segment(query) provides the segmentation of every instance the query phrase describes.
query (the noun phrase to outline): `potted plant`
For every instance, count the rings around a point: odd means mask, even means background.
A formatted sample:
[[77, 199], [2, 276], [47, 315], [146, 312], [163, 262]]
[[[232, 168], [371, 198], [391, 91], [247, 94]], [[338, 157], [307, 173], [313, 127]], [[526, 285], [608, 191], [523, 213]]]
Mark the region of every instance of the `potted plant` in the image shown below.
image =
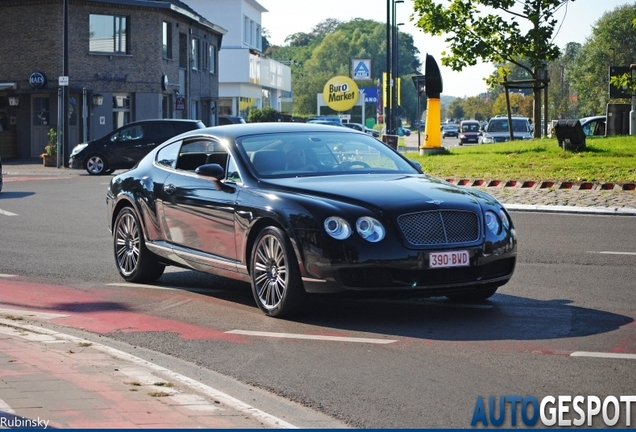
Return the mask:
[[48, 144], [45, 146], [44, 151], [40, 156], [43, 160], [43, 165], [49, 167], [53, 167], [57, 166], [57, 135], [56, 131], [51, 127], [48, 133]]

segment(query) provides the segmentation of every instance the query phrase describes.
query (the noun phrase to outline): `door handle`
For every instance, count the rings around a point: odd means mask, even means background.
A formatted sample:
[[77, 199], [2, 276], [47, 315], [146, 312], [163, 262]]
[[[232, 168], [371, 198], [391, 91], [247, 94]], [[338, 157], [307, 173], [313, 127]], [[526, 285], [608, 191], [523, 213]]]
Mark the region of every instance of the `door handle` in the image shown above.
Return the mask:
[[166, 194], [171, 194], [175, 192], [176, 190], [176, 188], [174, 184], [166, 184], [168, 185], [164, 185], [163, 189]]

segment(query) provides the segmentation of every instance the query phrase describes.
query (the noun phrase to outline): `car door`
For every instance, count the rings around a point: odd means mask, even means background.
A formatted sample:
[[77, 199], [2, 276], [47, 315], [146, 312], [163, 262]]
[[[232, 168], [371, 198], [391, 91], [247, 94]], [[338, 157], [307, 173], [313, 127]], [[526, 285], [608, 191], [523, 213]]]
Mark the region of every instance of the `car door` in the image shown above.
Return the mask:
[[166, 179], [162, 188], [162, 208], [166, 238], [172, 245], [175, 253], [195, 267], [209, 266], [232, 271], [236, 271], [237, 252], [235, 240], [235, 211], [239, 190], [232, 182], [216, 181], [209, 177], [201, 176], [195, 173], [196, 167], [208, 163], [218, 163], [224, 167], [226, 174], [230, 157], [225, 148], [219, 143], [212, 140], [199, 138], [184, 142], [178, 154], [175, 169]]
[[133, 166], [150, 151], [147, 144], [152, 140], [149, 134], [150, 124], [145, 122], [132, 124], [122, 128], [110, 137], [108, 161], [111, 168], [117, 167], [124, 168], [129, 168]]

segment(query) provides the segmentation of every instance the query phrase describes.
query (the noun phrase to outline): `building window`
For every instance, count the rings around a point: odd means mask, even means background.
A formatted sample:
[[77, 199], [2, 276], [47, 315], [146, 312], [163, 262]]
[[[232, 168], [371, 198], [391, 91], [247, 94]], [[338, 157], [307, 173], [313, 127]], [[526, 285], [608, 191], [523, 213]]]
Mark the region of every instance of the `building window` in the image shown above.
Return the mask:
[[200, 46], [200, 42], [197, 38], [193, 38], [191, 42], [192, 44], [192, 51], [191, 55], [192, 67], [193, 70], [198, 70], [199, 68], [199, 60]]
[[262, 35], [261, 26], [258, 24], [256, 24], [256, 40], [255, 47], [260, 51], [262, 51]]
[[206, 42], [202, 42], [201, 45], [202, 62], [201, 66], [201, 70], [207, 70], [209, 66], [209, 56], [207, 55], [208, 49], [208, 45]]
[[244, 43], [247, 45], [251, 44], [250, 43], [250, 19], [246, 16], [244, 16]]
[[99, 15], [91, 14], [89, 18], [89, 48], [90, 52], [94, 52], [120, 54], [126, 54], [129, 52], [128, 45], [128, 18], [123, 16]]
[[187, 68], [188, 46], [187, 39], [187, 35], [184, 33], [179, 33], [179, 67], [184, 69]]
[[163, 38], [162, 53], [164, 58], [169, 59], [173, 59], [172, 48], [172, 27], [171, 23], [163, 22]]
[[131, 99], [132, 99], [130, 94], [114, 94], [113, 97], [113, 128], [117, 129], [131, 122], [132, 121], [131, 114]]
[[209, 47], [208, 59], [209, 57], [209, 72], [211, 73], [215, 73], [216, 71], [216, 50], [215, 46], [211, 45]]

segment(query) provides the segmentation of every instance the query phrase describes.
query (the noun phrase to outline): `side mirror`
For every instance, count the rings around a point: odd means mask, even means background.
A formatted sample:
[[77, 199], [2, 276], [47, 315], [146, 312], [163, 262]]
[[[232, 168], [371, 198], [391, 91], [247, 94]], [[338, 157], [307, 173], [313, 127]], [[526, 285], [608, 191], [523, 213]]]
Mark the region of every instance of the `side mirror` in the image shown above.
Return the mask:
[[422, 166], [418, 161], [409, 159], [409, 163], [414, 167], [421, 173], [423, 172], [422, 167]]
[[207, 164], [199, 166], [195, 169], [195, 173], [202, 176], [211, 177], [218, 182], [224, 178], [225, 174], [223, 167], [221, 165], [212, 163], [214, 164]]

